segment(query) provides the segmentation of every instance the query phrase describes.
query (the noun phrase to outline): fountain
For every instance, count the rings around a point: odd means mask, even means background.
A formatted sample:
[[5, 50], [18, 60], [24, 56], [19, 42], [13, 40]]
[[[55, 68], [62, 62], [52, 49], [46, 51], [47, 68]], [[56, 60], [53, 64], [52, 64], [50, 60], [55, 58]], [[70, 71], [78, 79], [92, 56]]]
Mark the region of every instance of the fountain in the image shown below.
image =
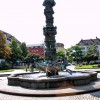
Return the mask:
[[40, 89], [57, 88], [61, 88], [69, 86], [77, 86], [89, 84], [91, 82], [97, 79], [97, 74], [96, 72], [82, 71], [73, 71], [66, 69], [65, 71], [61, 71], [60, 68], [59, 64], [57, 62], [55, 43], [56, 43], [55, 36], [57, 34], [56, 29], [57, 29], [53, 24], [53, 20], [54, 20], [53, 16], [54, 12], [53, 10], [53, 6], [55, 6], [55, 1], [53, 0], [44, 0], [43, 5], [44, 7], [45, 5], [44, 14], [46, 18], [46, 27], [43, 28], [43, 33], [45, 37], [45, 40], [44, 40], [46, 48], [45, 51], [45, 58], [46, 66], [39, 64], [36, 65], [39, 69], [45, 71], [43, 72], [35, 72], [15, 74], [9, 76], [8, 79], [8, 85], [17, 86], [25, 87], [26, 88], [36, 89]]

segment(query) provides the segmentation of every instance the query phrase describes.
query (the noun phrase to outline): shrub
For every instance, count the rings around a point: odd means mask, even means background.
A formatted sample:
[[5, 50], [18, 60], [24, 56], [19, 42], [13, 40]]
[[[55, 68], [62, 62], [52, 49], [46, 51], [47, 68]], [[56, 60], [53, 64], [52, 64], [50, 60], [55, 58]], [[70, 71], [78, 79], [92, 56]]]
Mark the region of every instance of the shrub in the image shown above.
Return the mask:
[[82, 65], [87, 65], [87, 62], [82, 62]]
[[91, 61], [90, 60], [89, 65], [93, 65], [94, 63], [95, 62]]
[[82, 67], [82, 64], [79, 64], [79, 67]]
[[4, 70], [12, 68], [11, 67], [11, 65], [5, 62], [2, 62], [0, 65], [0, 70]]
[[99, 69], [100, 68], [100, 64], [98, 64]]

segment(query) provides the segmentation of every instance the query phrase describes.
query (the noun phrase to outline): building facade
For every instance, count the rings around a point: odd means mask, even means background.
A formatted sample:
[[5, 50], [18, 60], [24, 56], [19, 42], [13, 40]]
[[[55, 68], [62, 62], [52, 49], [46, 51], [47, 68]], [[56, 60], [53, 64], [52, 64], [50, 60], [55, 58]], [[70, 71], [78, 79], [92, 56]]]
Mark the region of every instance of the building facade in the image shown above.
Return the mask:
[[41, 56], [42, 57], [44, 57], [44, 44], [34, 44], [32, 45], [27, 45], [29, 52], [33, 54], [37, 54]]
[[83, 39], [76, 45], [79, 45], [83, 47], [83, 51], [82, 49], [83, 53], [84, 54], [85, 54], [90, 46], [92, 45], [96, 45], [96, 47], [99, 52], [100, 55], [100, 39], [96, 37], [96, 39], [91, 39], [83, 40]]
[[66, 51], [64, 47], [64, 44], [62, 43], [56, 43], [56, 51], [62, 51], [66, 53]]
[[[46, 56], [45, 55], [45, 48], [44, 44], [34, 44], [32, 45], [27, 45], [29, 52], [33, 54], [37, 54], [41, 56], [42, 57]], [[66, 52], [65, 47], [64, 49], [64, 44], [62, 43], [56, 43], [56, 51], [61, 51]]]

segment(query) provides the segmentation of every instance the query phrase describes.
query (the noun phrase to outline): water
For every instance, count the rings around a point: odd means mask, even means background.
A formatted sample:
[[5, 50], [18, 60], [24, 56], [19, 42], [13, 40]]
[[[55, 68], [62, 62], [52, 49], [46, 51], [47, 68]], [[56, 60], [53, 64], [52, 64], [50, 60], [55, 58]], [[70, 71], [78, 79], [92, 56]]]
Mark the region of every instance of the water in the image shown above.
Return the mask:
[[17, 77], [30, 78], [32, 78], [34, 79], [44, 76], [45, 78], [46, 74], [47, 73], [36, 73], [34, 74], [30, 74], [18, 75]]
[[[67, 72], [59, 72], [59, 75], [56, 76], [52, 76], [51, 78], [58, 77], [62, 77], [60, 76], [67, 77], [81, 77], [89, 75], [88, 73], [75, 72], [71, 72], [73, 73], [71, 74]], [[41, 79], [45, 78], [43, 79], [48, 78], [46, 75], [46, 73], [35, 73], [33, 74], [29, 74], [19, 75], [16, 77], [29, 78], [36, 79], [40, 79], [41, 77]], [[49, 77], [49, 78], [50, 78], [50, 77]]]

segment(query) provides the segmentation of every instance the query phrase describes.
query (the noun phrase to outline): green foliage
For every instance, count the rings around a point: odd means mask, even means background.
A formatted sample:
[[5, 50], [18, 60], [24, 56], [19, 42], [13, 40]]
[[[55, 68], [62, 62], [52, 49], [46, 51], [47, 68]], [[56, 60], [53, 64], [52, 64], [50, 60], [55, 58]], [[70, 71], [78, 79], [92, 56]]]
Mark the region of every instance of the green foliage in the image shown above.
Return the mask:
[[82, 62], [82, 65], [87, 65], [89, 63], [85, 62]]
[[100, 68], [100, 64], [98, 64], [98, 68]]
[[29, 53], [25, 58], [24, 61], [27, 63], [33, 63], [35, 59], [36, 62], [37, 61], [41, 58], [39, 57], [41, 56]]
[[88, 63], [92, 60], [98, 60], [99, 56], [99, 52], [96, 47], [96, 45], [91, 45], [88, 49], [86, 53], [83, 58], [83, 60], [87, 61]]
[[61, 51], [57, 51], [57, 58], [60, 59], [64, 59], [65, 55], [65, 52]]
[[27, 48], [25, 43], [21, 43], [20, 46], [21, 52], [21, 56], [22, 60], [24, 60], [26, 56], [27, 56], [29, 52], [28, 53], [28, 48]]
[[10, 45], [11, 50], [12, 54], [10, 55], [10, 59], [9, 60], [13, 63], [11, 64], [15, 64], [17, 61], [18, 60], [22, 59], [21, 58], [21, 53], [22, 53], [18, 43], [15, 38], [12, 38]]
[[89, 65], [93, 65], [94, 63], [95, 62], [91, 61], [90, 60]]
[[9, 57], [11, 53], [11, 49], [10, 48], [6, 43], [6, 38], [3, 33], [4, 32], [0, 31], [0, 58], [2, 59], [6, 58], [10, 58]]
[[0, 65], [0, 70], [6, 70], [11, 68], [11, 65], [5, 62], [2, 62]]
[[76, 46], [72, 46], [66, 50], [66, 55], [68, 59], [68, 60], [72, 62], [73, 61], [77, 61], [77, 62], [81, 60], [83, 55], [82, 54], [82, 49], [84, 48], [78, 45], [74, 45]]
[[95, 56], [99, 56], [99, 52], [96, 47], [96, 45], [91, 45], [88, 49], [87, 53], [85, 54], [90, 55], [91, 55], [91, 54]]

